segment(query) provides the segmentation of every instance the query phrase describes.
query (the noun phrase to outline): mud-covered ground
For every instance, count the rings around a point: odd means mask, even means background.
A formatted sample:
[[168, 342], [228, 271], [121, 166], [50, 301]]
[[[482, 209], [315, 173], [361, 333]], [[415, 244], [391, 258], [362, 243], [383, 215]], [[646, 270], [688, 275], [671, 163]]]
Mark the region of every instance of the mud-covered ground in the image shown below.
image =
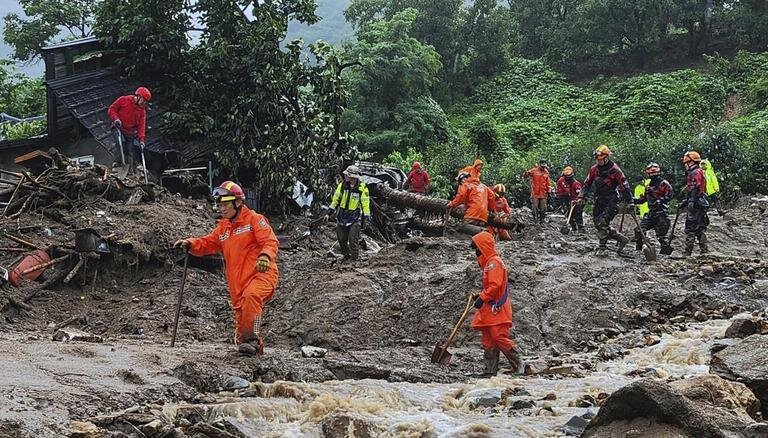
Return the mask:
[[[73, 421], [89, 421], [113, 434], [146, 435], [136, 424], [102, 417], [128, 408], [159, 406], [178, 403], [211, 404], [233, 375], [254, 382], [328, 382], [347, 379], [371, 379], [419, 384], [462, 384], [482, 370], [479, 336], [466, 325], [456, 338], [451, 366], [433, 365], [429, 360], [433, 346], [445, 340], [471, 292], [480, 290], [480, 272], [466, 238], [411, 238], [366, 254], [361, 262], [350, 265], [337, 263], [331, 250], [335, 235], [332, 224], [311, 227], [308, 218], [271, 221], [281, 239], [279, 288], [265, 311], [266, 356], [259, 359], [238, 357], [232, 344], [231, 312], [219, 258], [193, 259], [190, 264], [176, 348], [169, 347], [177, 295], [181, 282], [183, 257], [169, 248], [174, 239], [205, 233], [215, 225], [212, 210], [205, 202], [166, 196], [159, 202], [131, 206], [95, 199], [58, 212], [28, 214], [2, 224], [2, 228], [42, 247], [52, 244], [72, 245], [72, 230], [92, 226], [104, 236], [111, 235], [112, 256], [86, 266], [68, 285], [60, 284], [36, 293], [24, 309], [9, 303], [9, 298], [22, 299], [37, 288], [35, 283], [16, 288], [5, 284], [0, 292], [0, 360], [4, 371], [0, 375], [0, 436], [66, 436], [79, 427]], [[589, 218], [587, 235], [558, 233], [562, 218], [553, 216], [543, 228], [531, 228], [498, 245], [509, 271], [515, 319], [514, 335], [529, 363], [549, 366], [580, 361], [583, 371], [595, 366], [586, 357], [613, 343], [623, 348], [643, 346], [692, 322], [723, 318], [768, 307], [768, 266], [764, 261], [768, 246], [768, 217], [765, 203], [746, 201], [722, 215], [711, 214], [710, 255], [682, 259], [682, 225], [678, 228], [673, 257], [659, 255], [659, 262], [649, 262], [628, 246], [624, 256], [595, 257]], [[69, 320], [69, 327], [104, 337], [102, 343], [53, 341], [54, 329]], [[328, 349], [324, 358], [303, 358], [300, 347], [309, 345]], [[0, 262], [6, 267], [20, 253], [0, 252]]]

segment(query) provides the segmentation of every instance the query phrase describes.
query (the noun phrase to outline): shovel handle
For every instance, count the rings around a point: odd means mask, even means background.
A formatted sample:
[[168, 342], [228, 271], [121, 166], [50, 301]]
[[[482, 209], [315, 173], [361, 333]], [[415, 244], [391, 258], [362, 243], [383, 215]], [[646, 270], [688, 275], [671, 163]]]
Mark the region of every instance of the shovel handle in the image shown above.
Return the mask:
[[187, 274], [189, 254], [190, 253], [186, 252], [184, 262], [184, 268], [180, 291], [178, 297], [173, 330], [170, 346], [174, 348], [177, 332], [184, 291]]
[[671, 230], [670, 235], [670, 239], [666, 242], [671, 243], [674, 238], [675, 234], [674, 234], [678, 220], [679, 217], [682, 211], [682, 209], [678, 208]]
[[644, 244], [648, 247], [651, 248], [650, 242], [649, 241], [646, 235], [643, 231], [637, 218], [636, 213], [635, 215], [633, 211], [632, 217], [635, 222], [637, 227], [640, 231]]
[[576, 204], [571, 203], [571, 207], [570, 208], [569, 213], [566, 220], [566, 225], [570, 223], [572, 215], [573, 212], [576, 205]]
[[446, 343], [444, 347], [444, 351], [448, 349], [452, 343], [454, 338], [458, 331], [461, 326], [467, 317], [469, 312], [472, 307], [472, 294], [469, 294], [466, 306], [460, 318], [457, 322]]

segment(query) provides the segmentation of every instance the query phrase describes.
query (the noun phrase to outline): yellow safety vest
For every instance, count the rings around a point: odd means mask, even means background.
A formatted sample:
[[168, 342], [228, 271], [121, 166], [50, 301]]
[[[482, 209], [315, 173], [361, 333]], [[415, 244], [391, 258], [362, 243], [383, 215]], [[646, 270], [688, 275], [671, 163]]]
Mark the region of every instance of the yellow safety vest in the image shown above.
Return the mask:
[[[644, 179], [643, 182], [637, 185], [634, 190], [634, 194], [635, 198], [641, 198], [645, 193], [645, 189], [646, 185], [650, 183], [650, 179]], [[640, 217], [642, 218], [646, 216], [649, 212], [649, 207], [647, 202], [635, 206], [638, 208]]]
[[706, 160], [702, 160], [700, 167], [704, 170], [706, 185], [706, 195], [709, 196], [719, 192], [719, 182], [717, 177], [715, 173], [709, 160], [705, 159]]

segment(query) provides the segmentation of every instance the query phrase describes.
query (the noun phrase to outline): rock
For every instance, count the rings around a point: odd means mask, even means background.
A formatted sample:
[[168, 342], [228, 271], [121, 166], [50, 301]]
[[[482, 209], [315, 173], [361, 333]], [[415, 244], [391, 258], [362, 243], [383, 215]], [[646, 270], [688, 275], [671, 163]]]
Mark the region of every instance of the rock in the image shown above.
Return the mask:
[[70, 425], [69, 437], [74, 438], [101, 438], [104, 434], [99, 427], [90, 422], [72, 421]]
[[[722, 437], [736, 436], [750, 424], [755, 422], [724, 409], [713, 409], [712, 403], [717, 403], [712, 398], [708, 402], [701, 398], [689, 399], [684, 393], [692, 394], [705, 393], [708, 380], [678, 383], [684, 387], [682, 391], [677, 389], [666, 383], [651, 379], [644, 379], [630, 384], [614, 392], [606, 401], [595, 418], [590, 421], [582, 435], [586, 438], [600, 436], [656, 436], [654, 427], [672, 427], [678, 435], [663, 435], [670, 436]], [[647, 426], [642, 434], [636, 434], [637, 426], [633, 425], [634, 419]]]
[[55, 332], [53, 336], [53, 340], [58, 341], [67, 342], [71, 341], [88, 342], [99, 343], [103, 342], [103, 338], [100, 336], [91, 334], [75, 328], [65, 327]]
[[546, 371], [547, 374], [570, 375], [581, 374], [577, 369], [577, 365], [571, 364], [566, 365], [551, 367]]
[[461, 399], [467, 403], [470, 409], [475, 409], [479, 407], [494, 407], [501, 399], [502, 390], [498, 388], [485, 388], [483, 389], [479, 389], [473, 390], [464, 395], [465, 396]]
[[702, 322], [707, 320], [710, 318], [704, 312], [700, 311], [696, 311], [694, 314], [694, 318], [698, 321]]
[[156, 419], [140, 427], [141, 432], [150, 437], [160, 432], [163, 427], [162, 420]]
[[713, 343], [712, 348], [711, 346], [710, 353], [712, 354], [716, 353], [740, 341], [736, 338], [724, 338], [722, 339], [716, 339]]
[[579, 436], [584, 430], [589, 422], [582, 417], [578, 416], [573, 416], [562, 428], [563, 433], [567, 436]]
[[594, 406], [598, 403], [597, 402], [594, 397], [588, 394], [584, 394], [576, 400], [573, 404], [574, 406], [579, 407], [586, 408]]
[[611, 360], [619, 358], [624, 356], [623, 349], [620, 345], [612, 344], [603, 344], [598, 350], [597, 354], [601, 359], [606, 360]]
[[726, 330], [724, 338], [744, 338], [759, 332], [759, 326], [754, 320], [743, 318], [739, 319], [735, 319], [731, 324]]
[[704, 277], [708, 277], [713, 275], [715, 271], [713, 266], [709, 265], [702, 265], [699, 269], [699, 275]]
[[533, 360], [526, 360], [525, 363], [525, 372], [524, 370], [525, 375], [532, 375], [544, 373], [549, 368], [547, 362], [542, 359], [535, 359]]
[[656, 368], [652, 367], [642, 367], [625, 373], [626, 376], [635, 377], [650, 377], [661, 378], [662, 376], [660, 372]]
[[768, 406], [768, 359], [768, 335], [754, 334], [718, 352], [712, 357], [710, 365], [710, 372], [729, 380], [742, 382], [753, 391], [763, 406]]
[[237, 376], [230, 376], [224, 381], [223, 386], [224, 390], [231, 391], [248, 388], [250, 385], [249, 381]]
[[661, 338], [658, 336], [651, 335], [644, 338], [645, 340], [645, 346], [651, 346], [659, 344], [661, 342]]
[[510, 409], [514, 410], [518, 410], [531, 408], [535, 407], [535, 401], [528, 399], [519, 399], [512, 401], [507, 403], [510, 407]]
[[678, 315], [669, 319], [669, 322], [672, 323], [680, 323], [685, 321], [685, 316], [683, 315]]
[[549, 392], [551, 393], [546, 394], [544, 398], [541, 400], [547, 400], [551, 401], [553, 400], [557, 400], [557, 395], [553, 392]]
[[331, 438], [351, 436], [358, 438], [371, 438], [378, 434], [377, 428], [367, 420], [352, 414], [336, 414], [324, 419], [321, 424], [321, 429], [324, 437]]
[[744, 438], [763, 438], [768, 437], [768, 423], [755, 423], [749, 426], [745, 429], [743, 434]]
[[302, 356], [306, 358], [321, 358], [326, 355], [328, 350], [323, 348], [312, 346], [302, 346], [301, 348]]

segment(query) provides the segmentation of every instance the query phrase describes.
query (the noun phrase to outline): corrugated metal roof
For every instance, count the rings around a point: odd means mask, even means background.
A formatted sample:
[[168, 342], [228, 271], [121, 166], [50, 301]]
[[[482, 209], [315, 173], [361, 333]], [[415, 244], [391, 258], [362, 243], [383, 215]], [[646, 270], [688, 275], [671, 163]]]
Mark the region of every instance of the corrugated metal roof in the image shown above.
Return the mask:
[[42, 50], [50, 50], [57, 49], [85, 44], [92, 43], [98, 41], [98, 38], [94, 36], [83, 38], [57, 43], [42, 47]]
[[[46, 85], [53, 91], [56, 96], [91, 133], [96, 140], [110, 150], [117, 151], [116, 146], [117, 140], [107, 113], [108, 107], [120, 96], [133, 93], [136, 88], [136, 84], [129, 84], [122, 82], [116, 72], [110, 68], [46, 81]], [[178, 147], [163, 139], [160, 130], [162, 123], [162, 109], [158, 108], [156, 104], [150, 103], [147, 112], [147, 123], [145, 143], [147, 150], [161, 154], [177, 151], [185, 163], [208, 153], [215, 148], [211, 145], [204, 145], [195, 143], [193, 147]]]

